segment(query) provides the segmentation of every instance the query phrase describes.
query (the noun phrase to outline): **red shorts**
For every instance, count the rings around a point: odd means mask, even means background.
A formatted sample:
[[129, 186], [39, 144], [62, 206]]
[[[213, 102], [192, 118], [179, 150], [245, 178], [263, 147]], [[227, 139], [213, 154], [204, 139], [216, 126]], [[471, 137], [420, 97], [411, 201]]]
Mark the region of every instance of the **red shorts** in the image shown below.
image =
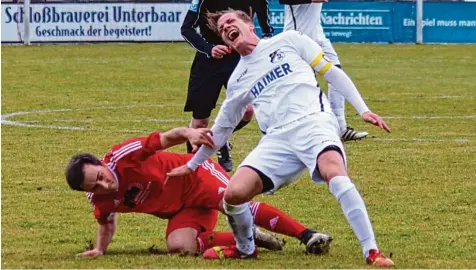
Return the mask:
[[199, 233], [209, 231], [213, 231], [217, 222], [218, 218], [218, 211], [204, 208], [187, 208], [176, 214], [176, 215], [169, 219], [166, 232], [166, 240], [173, 231], [178, 229], [187, 228], [191, 228], [195, 229]]
[[209, 231], [213, 231], [217, 222], [218, 216], [218, 212], [217, 210], [223, 199], [225, 189], [228, 185], [229, 177], [225, 170], [218, 164], [211, 160], [207, 160], [196, 170], [197, 183], [189, 193], [185, 195], [184, 209], [171, 218], [169, 220], [166, 233], [166, 237], [175, 230], [183, 228], [191, 228], [195, 229], [199, 232]]

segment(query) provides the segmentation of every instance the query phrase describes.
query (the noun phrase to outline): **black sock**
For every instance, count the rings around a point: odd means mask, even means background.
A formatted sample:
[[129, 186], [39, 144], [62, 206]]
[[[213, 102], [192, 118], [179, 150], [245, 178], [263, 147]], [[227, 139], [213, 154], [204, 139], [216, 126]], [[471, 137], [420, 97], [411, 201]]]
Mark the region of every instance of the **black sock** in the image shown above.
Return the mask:
[[300, 236], [298, 238], [302, 243], [307, 244], [307, 243], [310, 239], [311, 238], [313, 233], [315, 233], [315, 231], [314, 230], [306, 229], [306, 230], [302, 232]]
[[186, 143], [187, 151], [187, 153], [192, 153], [192, 151], [193, 149], [191, 144], [188, 140]]
[[249, 123], [250, 123], [251, 120], [241, 120], [238, 124], [233, 131], [234, 132], [235, 132], [241, 129], [247, 125]]

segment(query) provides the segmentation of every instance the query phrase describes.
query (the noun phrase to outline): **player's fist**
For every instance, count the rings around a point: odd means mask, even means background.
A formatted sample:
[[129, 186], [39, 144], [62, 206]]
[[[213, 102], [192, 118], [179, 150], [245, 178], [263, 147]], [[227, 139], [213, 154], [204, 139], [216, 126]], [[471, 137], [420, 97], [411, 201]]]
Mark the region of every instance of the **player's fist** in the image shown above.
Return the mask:
[[78, 254], [78, 256], [95, 257], [102, 256], [104, 253], [105, 252], [99, 249], [95, 248], [96, 249], [86, 251]]
[[390, 128], [388, 126], [380, 116], [376, 114], [369, 111], [362, 114], [362, 119], [366, 122], [370, 123], [383, 129], [389, 133], [391, 132]]
[[224, 55], [229, 54], [231, 53], [231, 49], [228, 47], [224, 45], [217, 45], [212, 48], [212, 57], [216, 59], [220, 59], [223, 58]]
[[215, 144], [212, 138], [211, 139], [212, 132], [210, 129], [206, 128], [200, 128], [194, 129], [192, 128], [188, 128], [185, 133], [185, 136], [192, 146], [192, 152], [196, 152], [196, 151], [200, 145], [205, 145], [212, 148], [215, 148]]

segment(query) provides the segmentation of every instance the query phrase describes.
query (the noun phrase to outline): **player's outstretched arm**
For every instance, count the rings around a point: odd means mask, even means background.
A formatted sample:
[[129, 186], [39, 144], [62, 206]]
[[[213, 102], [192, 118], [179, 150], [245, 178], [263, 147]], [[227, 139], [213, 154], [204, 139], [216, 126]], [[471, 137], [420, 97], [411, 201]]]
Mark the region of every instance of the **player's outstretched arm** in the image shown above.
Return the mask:
[[345, 72], [329, 63], [324, 65], [331, 65], [326, 72], [323, 73], [324, 78], [332, 84], [338, 92], [339, 92], [354, 106], [361, 116], [363, 120], [376, 126], [381, 128], [390, 133], [390, 129], [384, 121], [380, 116], [370, 111], [356, 87], [352, 81], [349, 77]]
[[308, 37], [297, 32], [292, 32], [288, 35], [291, 35], [291, 41], [300, 55], [316, 72], [322, 76], [335, 87], [335, 89], [345, 97], [361, 115], [363, 120], [390, 132], [390, 130], [381, 117], [374, 113], [372, 113], [365, 103], [362, 97], [354, 84], [347, 74], [339, 68], [336, 67], [327, 60], [322, 49], [318, 44]]
[[213, 134], [212, 138], [214, 142], [213, 146], [207, 144], [200, 148], [193, 158], [185, 165], [174, 169], [167, 174], [168, 177], [180, 177], [195, 171], [202, 163], [213, 155], [218, 149], [224, 145], [233, 132], [234, 129], [240, 121], [245, 113], [247, 105], [251, 103], [249, 91], [243, 91], [233, 90], [236, 88], [228, 84], [227, 97], [222, 105], [211, 130]]
[[201, 145], [206, 145], [213, 148], [215, 145], [213, 140], [210, 136], [212, 133], [210, 129], [206, 128], [200, 128], [196, 129], [183, 127], [181, 128], [175, 128], [166, 132], [160, 134], [160, 141], [162, 149], [166, 149], [176, 145], [184, 143], [189, 140], [192, 145], [194, 151]]
[[115, 214], [113, 221], [109, 223], [103, 224], [99, 224], [97, 236], [96, 245], [94, 249], [86, 251], [82, 253], [78, 254], [78, 255], [91, 257], [95, 257], [104, 255], [105, 251], [106, 251], [108, 246], [111, 242], [115, 232], [117, 224], [117, 217]]
[[228, 128], [221, 127], [215, 123], [210, 132], [213, 133], [213, 138], [212, 140], [214, 143], [212, 147], [210, 144], [204, 144], [187, 164], [178, 167], [167, 173], [167, 178], [165, 182], [167, 182], [170, 177], [178, 177], [186, 175], [191, 173], [206, 160], [212, 156], [215, 152], [225, 144], [227, 140], [231, 135], [233, 131], [234, 127], [226, 127]]

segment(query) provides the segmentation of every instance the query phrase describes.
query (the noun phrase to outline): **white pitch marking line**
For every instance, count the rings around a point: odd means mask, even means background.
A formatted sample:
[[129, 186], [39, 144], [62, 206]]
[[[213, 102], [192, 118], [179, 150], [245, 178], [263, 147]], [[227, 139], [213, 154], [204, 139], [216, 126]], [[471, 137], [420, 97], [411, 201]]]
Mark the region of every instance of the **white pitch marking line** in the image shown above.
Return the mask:
[[399, 141], [404, 142], [447, 142], [466, 143], [471, 142], [471, 140], [463, 138], [453, 139], [437, 139], [417, 138], [368, 138], [369, 140], [387, 142], [395, 142]]
[[[162, 105], [136, 105], [114, 106], [108, 106], [87, 108], [70, 109], [72, 108], [64, 109], [51, 109], [41, 110], [23, 111], [6, 114], [1, 116], [1, 124], [18, 126], [34, 128], [61, 129], [59, 130], [87, 130], [104, 131], [99, 129], [93, 129], [82, 127], [74, 127], [50, 125], [28, 124], [23, 122], [17, 121], [7, 120], [7, 119], [15, 116], [33, 114], [51, 113], [60, 112], [83, 111], [102, 110], [125, 109], [137, 108], [152, 107], [161, 107], [184, 106], [177, 104], [164, 104]], [[124, 130], [124, 132], [143, 132], [140, 130]]]
[[476, 118], [476, 115], [462, 115], [464, 116], [459, 115], [455, 116], [383, 116], [384, 119], [472, 119]]
[[[162, 107], [183, 106], [180, 104], [166, 104], [164, 105], [137, 105], [115, 106], [110, 106], [89, 108], [67, 109], [54, 109], [42, 110], [22, 111], [1, 115], [1, 124], [37, 128], [57, 129], [61, 130], [90, 131], [110, 132], [119, 133], [132, 133], [153, 132], [146, 130], [112, 130], [93, 128], [65, 126], [31, 124], [28, 123], [37, 123], [48, 122], [46, 121], [37, 120], [23, 121], [24, 122], [8, 120], [8, 118], [20, 115], [50, 113], [60, 112], [83, 111], [122, 109], [127, 109], [145, 107]], [[471, 140], [463, 138], [459, 139], [436, 139], [414, 138], [368, 138], [368, 140], [387, 142], [397, 141], [408, 142], [453, 142], [462, 143], [471, 142]], [[56, 119], [51, 122], [81, 122], [85, 123], [98, 122], [188, 122], [188, 119], [155, 119], [133, 120], [108, 120], [100, 121], [92, 119], [81, 120], [65, 119]], [[403, 116], [387, 116], [386, 119], [451, 119], [458, 118], [469, 119], [476, 118], [476, 115], [470, 115], [468, 116], [413, 116], [409, 117]], [[261, 138], [261, 135], [245, 135], [237, 134], [233, 136], [253, 138]]]
[[37, 123], [52, 122], [73, 123], [115, 123], [130, 122], [139, 123], [143, 122], [164, 123], [173, 123], [190, 122], [190, 119], [139, 119], [141, 120], [133, 119], [129, 120], [119, 119], [104, 120], [84, 119], [79, 120], [69, 119], [58, 119], [54, 120], [30, 120], [22, 121], [22, 123]]

